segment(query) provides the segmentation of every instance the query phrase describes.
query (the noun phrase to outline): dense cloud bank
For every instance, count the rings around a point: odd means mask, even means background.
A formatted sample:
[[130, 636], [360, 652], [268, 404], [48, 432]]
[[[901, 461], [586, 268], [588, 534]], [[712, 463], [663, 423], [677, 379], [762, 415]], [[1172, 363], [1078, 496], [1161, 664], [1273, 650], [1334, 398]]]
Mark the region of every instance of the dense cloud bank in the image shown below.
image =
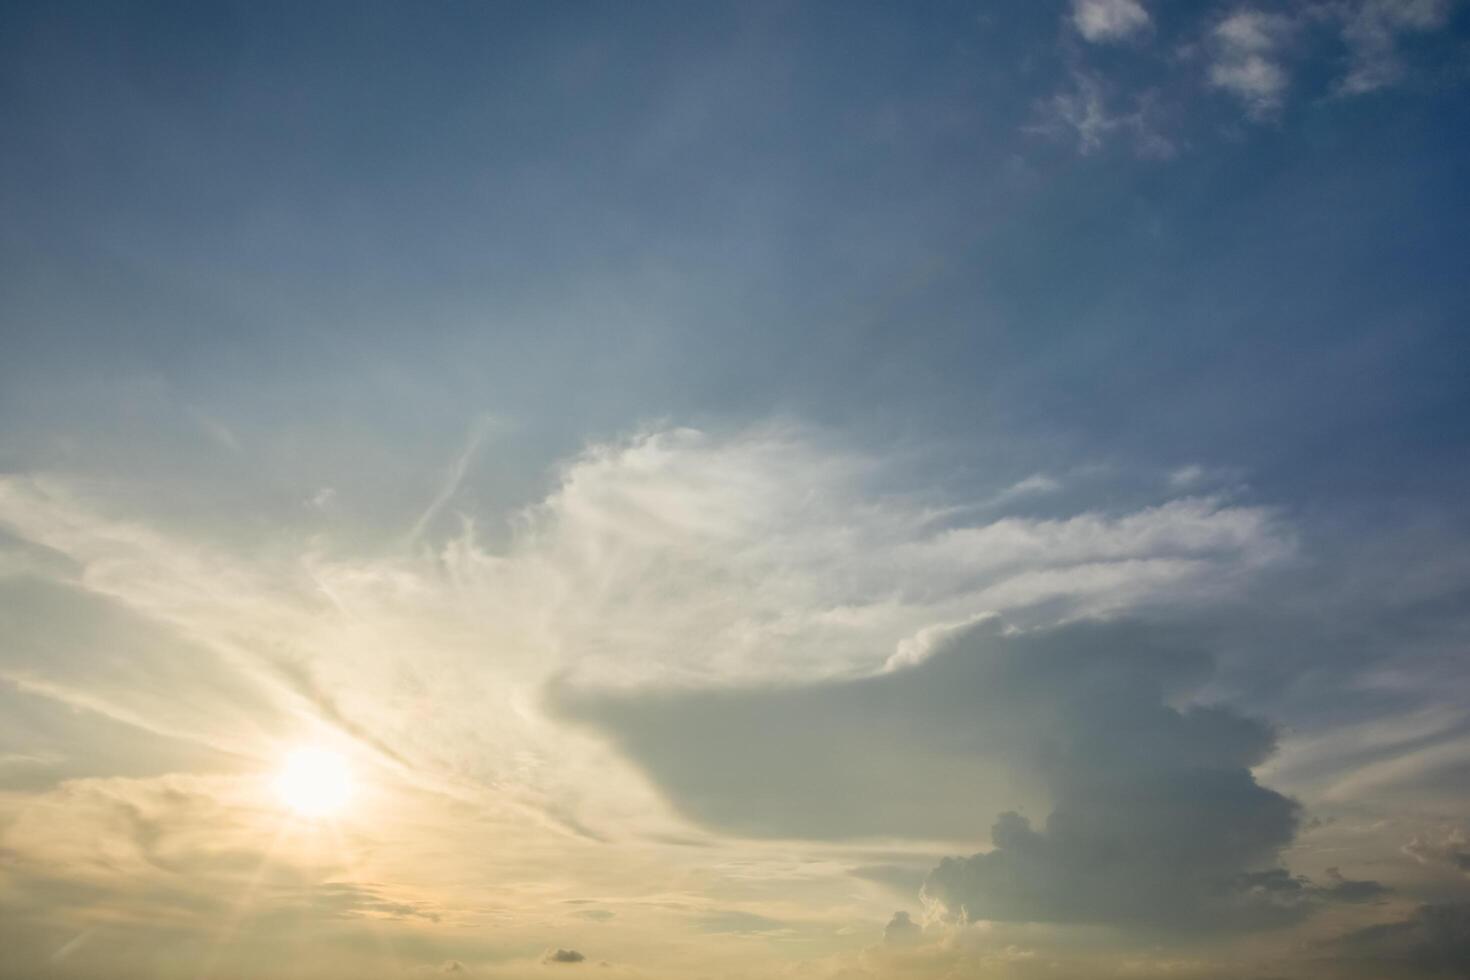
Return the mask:
[[1371, 926], [1351, 933], [1334, 944], [1342, 955], [1382, 968], [1386, 974], [1409, 970], [1443, 976], [1470, 977], [1470, 902], [1421, 906], [1401, 921]]
[[[1100, 923], [1167, 932], [1252, 929], [1289, 924], [1327, 901], [1369, 901], [1382, 894], [1382, 885], [1337, 877], [1321, 886], [1281, 868], [1278, 855], [1296, 837], [1300, 816], [1298, 803], [1256, 781], [1251, 769], [1271, 755], [1276, 741], [1269, 725], [1218, 705], [1174, 705], [1210, 671], [1208, 658], [1184, 645], [1180, 633], [1138, 623], [1085, 621], [1053, 628], [1014, 633], [992, 618], [931, 636], [885, 674], [794, 688], [601, 694], [562, 688], [552, 692], [557, 708], [604, 731], [645, 769], [676, 804], [697, 820], [752, 834], [830, 837], [869, 835], [970, 837], [993, 819], [990, 852], [945, 860], [928, 876], [924, 894], [958, 919]], [[1017, 810], [1028, 804], [1050, 813], [1039, 826]]]
[[[865, 835], [977, 839], [998, 812], [1030, 806], [1048, 807], [1104, 776], [1111, 785], [1119, 774], [1243, 771], [1268, 756], [1274, 743], [1270, 728], [1226, 710], [1204, 706], [1178, 711], [1164, 702], [1207, 677], [1210, 661], [1157, 629], [1134, 623], [1083, 622], [1053, 629], [1010, 634], [993, 618], [929, 637], [901, 665], [879, 675], [802, 686], [609, 693], [555, 685], [549, 697], [554, 708], [605, 733], [652, 776], [676, 805], [701, 822], [766, 836], [847, 837]], [[1266, 848], [1289, 840], [1293, 807], [1247, 781], [1220, 791], [1232, 802], [1264, 801], [1272, 812]]]

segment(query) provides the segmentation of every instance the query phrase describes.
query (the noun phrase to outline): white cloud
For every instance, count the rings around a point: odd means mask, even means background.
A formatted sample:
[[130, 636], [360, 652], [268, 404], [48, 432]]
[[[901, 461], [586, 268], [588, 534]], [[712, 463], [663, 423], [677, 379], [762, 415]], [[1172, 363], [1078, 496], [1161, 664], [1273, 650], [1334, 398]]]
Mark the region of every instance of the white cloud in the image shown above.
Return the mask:
[[1168, 482], [1171, 487], [1178, 489], [1186, 489], [1202, 482], [1206, 477], [1206, 470], [1198, 464], [1189, 464], [1171, 471], [1168, 475]]
[[1280, 108], [1289, 83], [1289, 76], [1281, 61], [1282, 50], [1294, 27], [1293, 22], [1285, 16], [1242, 7], [1218, 22], [1211, 33], [1215, 54], [1207, 72], [1212, 85], [1230, 92], [1242, 101], [1251, 115], [1259, 117], [1268, 115]]
[[1072, 7], [1072, 22], [1078, 31], [1086, 40], [1096, 43], [1112, 42], [1132, 37], [1148, 29], [1151, 23], [1150, 15], [1139, 0], [1074, 0]]
[[1407, 33], [1422, 33], [1443, 28], [1448, 22], [1450, 7], [1448, 0], [1363, 0], [1359, 3], [1341, 7], [1338, 12], [1342, 20], [1342, 38], [1352, 54], [1349, 72], [1339, 82], [1339, 92], [1351, 95], [1374, 91], [1398, 82], [1405, 70], [1399, 51], [1399, 37]]
[[1046, 104], [1049, 118], [1047, 125], [1075, 133], [1079, 152], [1086, 155], [1100, 149], [1106, 136], [1119, 125], [1117, 119], [1109, 114], [1105, 105], [1100, 83], [1095, 78], [1079, 73], [1074, 76], [1073, 90], [1058, 91]]
[[[1155, 603], [1179, 604], [1227, 596], [1256, 571], [1292, 554], [1291, 531], [1273, 511], [1175, 485], [1150, 505], [1068, 511], [1070, 494], [1049, 497], [1047, 519], [921, 491], [901, 460], [836, 449], [806, 432], [764, 428], [725, 436], [666, 429], [591, 448], [565, 465], [547, 496], [493, 536], [470, 528], [450, 538], [432, 521], [414, 546], [372, 551], [359, 542], [281, 532], [249, 550], [166, 533], [131, 520], [95, 488], [56, 477], [0, 480], [0, 523], [37, 557], [0, 579], [0, 612], [8, 615], [0, 668], [28, 685], [16, 696], [55, 699], [86, 713], [223, 748], [252, 765], [280, 739], [334, 729], [358, 735], [362, 756], [412, 790], [433, 789], [481, 813], [485, 867], [473, 900], [478, 909], [505, 882], [527, 881], [528, 867], [600, 833], [624, 841], [547, 887], [547, 903], [572, 895], [673, 891], [688, 863], [638, 847], [652, 838], [697, 840], [707, 848], [666, 848], [706, 867], [723, 840], [688, 823], [618, 754], [547, 719], [539, 694], [554, 675], [632, 693], [658, 688], [809, 687], [933, 670], [932, 654], [956, 625], [996, 611], [1028, 627]], [[1000, 779], [970, 779], [985, 761], [969, 749], [970, 703], [956, 701], [939, 752], [905, 752], [915, 714], [897, 713], [880, 740], [869, 709], [833, 713], [871, 749], [849, 773], [875, 782], [887, 808], [855, 809], [907, 834], [975, 834], [1017, 798]], [[219, 821], [208, 799], [176, 811], [164, 805], [181, 784], [136, 785], [72, 784], [9, 828], [8, 851], [85, 885], [100, 862], [67, 846], [125, 847], [124, 873], [143, 866], [125, 814], [155, 812], [164, 857], [212, 866], [194, 826]], [[316, 890], [299, 899], [355, 914], [441, 914], [414, 896]], [[231, 876], [264, 846], [253, 817], [233, 827], [213, 883]], [[770, 870], [777, 843], [739, 842], [740, 889]], [[897, 812], [893, 787], [938, 787]], [[1016, 502], [1049, 491], [1048, 477], [1014, 484]], [[442, 871], [444, 856], [410, 850], [400, 858]], [[463, 829], [443, 814], [430, 821], [437, 841]], [[883, 895], [881, 908], [847, 920], [881, 924], [894, 899]], [[576, 938], [547, 925], [529, 948]], [[93, 823], [44, 822], [63, 808]], [[801, 911], [752, 904], [785, 922]], [[400, 880], [402, 865], [383, 868], [376, 881]], [[911, 641], [888, 674], [881, 668], [908, 637]], [[770, 800], [790, 820], [792, 798]], [[618, 924], [643, 914], [619, 905]], [[0, 741], [0, 757], [26, 749]], [[373, 832], [398, 841], [385, 823]]]
[[[614, 687], [814, 680], [880, 670], [902, 641], [927, 627], [1002, 611], [1022, 622], [1121, 610], [1141, 602], [1186, 601], [1231, 591], [1242, 574], [1290, 554], [1291, 536], [1269, 510], [1186, 496], [1129, 512], [1088, 511], [1046, 520], [993, 514], [971, 523], [935, 525], [933, 496], [893, 491], [908, 475], [882, 457], [835, 450], [798, 431], [762, 429], [724, 437], [671, 429], [591, 448], [565, 466], [553, 492], [517, 517], [501, 545], [486, 546], [473, 524], [433, 552], [421, 546], [368, 555], [325, 539], [263, 540], [257, 553], [222, 552], [203, 542], [178, 539], [108, 513], [111, 505], [60, 479], [12, 477], [0, 482], [0, 526], [60, 557], [73, 584], [45, 594], [58, 622], [98, 622], [130, 656], [102, 663], [83, 656], [92, 635], [18, 627], [0, 668], [26, 682], [28, 690], [125, 721], [145, 719], [152, 730], [249, 755], [272, 751], [260, 728], [286, 729], [302, 716], [346, 732], [422, 782], [460, 793], [469, 784], [574, 823], [607, 806], [646, 826], [660, 810], [641, 787], [598, 769], [538, 714], [537, 690], [557, 673]], [[0, 597], [19, 614], [35, 606], [34, 585]]]
[[1416, 836], [1403, 847], [1403, 852], [1422, 864], [1447, 868], [1462, 874], [1470, 875], [1470, 836], [1460, 827], [1440, 828], [1439, 833]]
[[1062, 489], [1062, 482], [1044, 473], [1036, 473], [1021, 480], [1004, 489], [991, 500], [992, 504], [1003, 504], [1017, 499], [1055, 493]]

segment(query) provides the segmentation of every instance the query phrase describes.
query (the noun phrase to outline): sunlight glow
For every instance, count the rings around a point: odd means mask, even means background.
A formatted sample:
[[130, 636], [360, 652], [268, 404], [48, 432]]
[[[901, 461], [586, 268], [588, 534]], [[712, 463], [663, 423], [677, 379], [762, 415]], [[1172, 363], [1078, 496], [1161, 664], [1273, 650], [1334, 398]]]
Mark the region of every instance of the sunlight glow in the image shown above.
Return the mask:
[[352, 797], [352, 781], [348, 764], [342, 756], [329, 750], [315, 747], [303, 747], [292, 751], [288, 756], [274, 783], [276, 793], [284, 804], [299, 815], [315, 818], [328, 817], [341, 812]]

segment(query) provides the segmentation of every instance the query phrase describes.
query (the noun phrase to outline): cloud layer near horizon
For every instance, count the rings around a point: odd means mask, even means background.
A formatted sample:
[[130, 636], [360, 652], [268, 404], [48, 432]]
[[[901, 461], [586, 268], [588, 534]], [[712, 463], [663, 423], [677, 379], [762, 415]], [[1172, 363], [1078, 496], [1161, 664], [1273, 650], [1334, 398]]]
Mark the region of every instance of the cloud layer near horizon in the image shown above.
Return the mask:
[[[1299, 828], [1299, 804], [1257, 783], [1250, 771], [1270, 755], [1276, 743], [1270, 727], [1222, 707], [1188, 704], [1187, 697], [1208, 675], [1209, 657], [1188, 648], [1185, 635], [1133, 623], [1082, 623], [1009, 633], [994, 618], [935, 637], [925, 657], [878, 676], [790, 688], [610, 694], [563, 688], [556, 696], [560, 710], [609, 734], [681, 808], [703, 822], [737, 833], [773, 836], [973, 837], [992, 818], [992, 851], [944, 862], [929, 875], [925, 896], [961, 920], [1103, 923], [1163, 935], [1259, 929], [1296, 922], [1325, 900], [1380, 893], [1369, 881], [1332, 891], [1290, 874], [1278, 862]], [[1015, 811], [1023, 807], [1046, 816], [1041, 830]]]
[[[367, 557], [279, 539], [249, 558], [130, 521], [62, 479], [10, 478], [0, 484], [0, 517], [8, 531], [6, 695], [34, 720], [8, 736], [5, 784], [40, 806], [4, 832], [14, 871], [48, 894], [84, 887], [98, 910], [139, 889], [139, 906], [188, 919], [214, 890], [238, 888], [260, 843], [261, 811], [232, 773], [259, 764], [302, 727], [341, 738], [383, 784], [481, 809], [484, 834], [516, 845], [484, 869], [509, 881], [560, 849], [587, 848], [586, 865], [536, 909], [531, 963], [562, 928], [627, 927], [648, 907], [706, 933], [814, 938], [813, 908], [753, 902], [749, 882], [796, 880], [835, 903], [854, 865], [878, 868], [868, 879], [916, 883], [929, 866], [926, 899], [955, 930], [974, 920], [1110, 927], [1155, 941], [1290, 925], [1326, 908], [1382, 899], [1387, 889], [1347, 873], [1310, 880], [1282, 863], [1300, 824], [1298, 805], [1251, 775], [1275, 747], [1273, 729], [1230, 708], [1191, 701], [1210, 677], [1209, 634], [1176, 614], [1229, 601], [1253, 577], [1290, 565], [1295, 533], [1275, 512], [1161, 471], [1130, 508], [1073, 510], [1072, 484], [1107, 477], [1036, 475], [953, 501], [914, 491], [895, 460], [838, 450], [795, 430], [758, 429], [725, 436], [670, 429], [591, 448], [564, 466], [551, 493], [519, 514], [494, 546], [471, 522], [458, 534]], [[449, 895], [387, 889], [407, 859], [437, 861], [422, 837], [400, 856], [364, 838], [381, 853], [347, 894], [340, 866], [284, 854], [274, 899], [339, 924], [355, 918], [421, 923], [473, 921]], [[729, 848], [755, 869], [707, 883], [725, 907], [670, 890], [704, 848]], [[638, 907], [567, 917], [558, 905], [632, 872], [645, 876]], [[74, 754], [77, 733], [145, 751], [156, 766], [131, 770], [106, 753]], [[899, 926], [887, 957], [934, 955], [929, 931]], [[807, 838], [827, 856], [793, 873], [781, 854], [792, 838]], [[1171, 625], [1115, 618], [1164, 606], [1177, 618]], [[939, 853], [971, 850], [990, 830], [992, 850], [932, 866]], [[202, 847], [202, 825], [231, 828], [232, 842]], [[633, 849], [616, 856], [597, 849], [612, 838]], [[414, 818], [449, 827], [445, 812]], [[382, 833], [406, 832], [385, 814]], [[89, 659], [103, 645], [120, 656]]]

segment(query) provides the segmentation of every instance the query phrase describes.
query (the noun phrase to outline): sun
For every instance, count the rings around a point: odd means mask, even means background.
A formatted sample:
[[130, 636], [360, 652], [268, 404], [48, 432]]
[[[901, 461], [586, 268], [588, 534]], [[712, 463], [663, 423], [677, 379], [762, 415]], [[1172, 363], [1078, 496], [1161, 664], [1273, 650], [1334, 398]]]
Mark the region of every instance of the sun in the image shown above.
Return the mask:
[[330, 817], [342, 812], [351, 799], [353, 789], [350, 768], [342, 756], [330, 750], [316, 747], [300, 747], [289, 753], [274, 782], [274, 788], [282, 803], [300, 816], [315, 818]]

